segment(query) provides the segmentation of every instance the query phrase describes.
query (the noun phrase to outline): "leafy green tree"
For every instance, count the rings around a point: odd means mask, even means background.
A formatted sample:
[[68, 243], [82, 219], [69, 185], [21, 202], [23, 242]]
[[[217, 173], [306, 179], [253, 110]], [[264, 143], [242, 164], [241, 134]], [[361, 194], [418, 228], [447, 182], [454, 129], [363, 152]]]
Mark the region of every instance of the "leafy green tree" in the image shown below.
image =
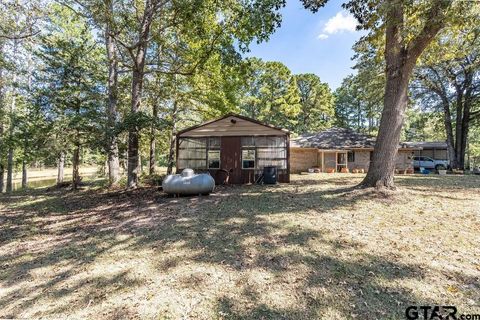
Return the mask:
[[0, 193], [4, 192], [5, 165], [4, 159], [7, 157], [5, 152], [6, 148], [5, 137], [6, 112], [5, 102], [5, 81], [3, 76], [6, 62], [4, 56], [4, 42], [0, 39]]
[[[28, 165], [44, 153], [49, 140], [50, 128], [46, 116], [40, 106], [30, 99], [30, 91], [29, 94], [22, 95], [18, 104], [18, 108], [16, 114], [16, 130], [14, 135], [15, 143], [19, 148], [18, 157], [21, 161], [22, 171], [22, 181], [21, 185], [23, 189], [27, 188], [28, 179], [27, 170]], [[28, 96], [28, 100], [24, 98]]]
[[[400, 140], [408, 98], [408, 84], [418, 59], [445, 24], [455, 20], [459, 15], [478, 5], [477, 3], [455, 2], [444, 0], [437, 0], [418, 2], [408, 2], [396, 0], [377, 1], [373, 0], [348, 1], [344, 5], [359, 21], [359, 27], [370, 31], [369, 37], [377, 39], [385, 37], [385, 46], [383, 52], [385, 60], [385, 90], [382, 115], [372, 161], [367, 175], [362, 183], [362, 186], [376, 187], [394, 187], [393, 180], [397, 147]], [[303, 0], [304, 6], [311, 10], [316, 11], [325, 4], [327, 0]]]
[[335, 92], [335, 103], [336, 125], [347, 128], [353, 128], [358, 131], [363, 131], [365, 127], [366, 112], [365, 108], [365, 104], [362, 98], [361, 91], [361, 86], [358, 82], [358, 78], [352, 75], [350, 75], [342, 81], [341, 85]]
[[461, 28], [446, 28], [439, 38], [433, 44], [432, 48], [428, 50], [422, 62], [416, 70], [412, 90], [417, 101], [429, 112], [440, 111], [443, 115], [443, 122], [451, 167], [464, 169], [470, 125], [480, 118], [480, 106], [477, 102], [480, 94], [480, 30], [477, 26], [477, 22], [480, 15], [480, 11], [476, 19], [472, 19]]
[[[149, 142], [141, 138], [142, 147], [149, 144], [149, 173], [153, 174], [157, 155], [156, 148], [157, 138], [161, 139], [159, 143], [168, 149], [166, 156], [168, 165], [168, 172], [171, 172], [174, 152], [174, 136], [178, 123], [182, 126], [223, 114], [236, 106], [236, 93], [239, 81], [237, 66], [241, 61], [241, 57], [236, 51], [232, 41], [221, 41], [217, 44], [205, 42], [217, 27], [213, 17], [209, 17], [210, 21], [201, 27], [208, 36], [205, 38], [180, 26], [172, 30], [153, 37], [152, 42], [157, 60], [151, 60], [147, 67], [148, 71], [145, 78], [145, 94], [143, 102], [143, 111], [151, 114], [152, 119], [149, 123]], [[161, 131], [166, 129], [167, 135]], [[224, 37], [220, 32], [219, 36]]]
[[[43, 65], [36, 82], [37, 88], [44, 97], [44, 105], [52, 115], [60, 132], [64, 134], [60, 139], [65, 139], [67, 149], [72, 150], [72, 164], [73, 168], [72, 179], [73, 190], [77, 188], [81, 179], [79, 169], [81, 148], [93, 144], [101, 131], [102, 115], [104, 104], [104, 73], [101, 67], [104, 59], [103, 51], [94, 38], [91, 30], [84, 19], [67, 8], [55, 4], [51, 6], [52, 12], [50, 16], [49, 34], [41, 39], [40, 47], [37, 54]], [[59, 150], [59, 154], [64, 154], [66, 150]]]
[[382, 90], [377, 90], [382, 86], [373, 87], [375, 79], [367, 76], [371, 73], [364, 69], [355, 75], [350, 75], [342, 81], [341, 85], [335, 92], [335, 110], [336, 124], [342, 127], [353, 128], [357, 131], [372, 134], [377, 132], [380, 118], [382, 99]]
[[273, 125], [289, 129], [294, 130], [298, 123], [298, 116], [301, 111], [300, 94], [296, 79], [285, 65], [279, 62], [264, 62], [258, 59], [252, 59], [247, 62], [250, 69], [247, 76], [245, 95], [241, 105], [241, 109], [244, 114], [262, 121], [267, 121]]
[[294, 76], [299, 90], [300, 98], [301, 111], [299, 115], [299, 121], [295, 129], [295, 131], [299, 133], [314, 132], [322, 130], [330, 126], [334, 117], [334, 97], [327, 83], [322, 83], [317, 75], [313, 74], [300, 74]]
[[[14, 152], [16, 147], [14, 136], [17, 126], [16, 120], [17, 102], [23, 98], [19, 94], [18, 89], [25, 80], [24, 69], [25, 57], [30, 50], [29, 46], [34, 36], [38, 34], [45, 19], [45, 11], [41, 0], [22, 1], [8, 0], [0, 2], [0, 61], [0, 78], [3, 78], [0, 87], [0, 91], [4, 91], [0, 95], [0, 109], [3, 109], [6, 116], [1, 120], [0, 139], [3, 137], [4, 145], [4, 150], [8, 150], [5, 156], [0, 151], [0, 179], [0, 193], [3, 189], [3, 179], [6, 156], [7, 177], [6, 182], [6, 191], [10, 193], [13, 189], [13, 175], [15, 160]], [[24, 169], [23, 174], [25, 182], [26, 172]], [[8, 120], [8, 129], [6, 125]]]
[[407, 109], [406, 121], [402, 137], [403, 141], [445, 141], [445, 131], [442, 124], [443, 113], [435, 110], [425, 110], [422, 106], [415, 105]]
[[[117, 43], [121, 46], [125, 64], [130, 68], [132, 77], [130, 119], [140, 118], [136, 115], [141, 112], [141, 102], [144, 86], [145, 74], [152, 71], [150, 67], [157, 68], [159, 63], [155, 46], [161, 45], [170, 39], [171, 30], [180, 30], [180, 34], [188, 34], [192, 37], [196, 36], [198, 41], [192, 41], [197, 49], [197, 57], [203, 58], [192, 62], [192, 68], [199, 66], [210, 56], [211, 52], [227, 47], [232, 49], [232, 44], [236, 43], [240, 49], [245, 50], [250, 42], [254, 40], [261, 41], [268, 39], [268, 37], [279, 24], [280, 18], [278, 11], [284, 4], [284, 0], [259, 1], [247, 2], [235, 0], [218, 2], [213, 0], [193, 1], [179, 1], [146, 0], [115, 8], [112, 15], [116, 24], [114, 37]], [[138, 185], [140, 127], [133, 121], [129, 127], [128, 168], [127, 177], [128, 187], [133, 188]], [[193, 43], [183, 42], [188, 46]], [[161, 66], [166, 61], [160, 61]]]

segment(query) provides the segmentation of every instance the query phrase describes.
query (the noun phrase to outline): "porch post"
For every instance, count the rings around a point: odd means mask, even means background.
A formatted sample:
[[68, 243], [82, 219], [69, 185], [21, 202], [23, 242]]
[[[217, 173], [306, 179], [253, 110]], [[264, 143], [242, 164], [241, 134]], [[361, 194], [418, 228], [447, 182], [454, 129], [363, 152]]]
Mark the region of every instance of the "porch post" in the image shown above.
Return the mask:
[[321, 162], [322, 172], [325, 172], [324, 159], [324, 153], [325, 152], [321, 151]]
[[337, 168], [338, 164], [338, 152], [335, 152], [335, 172], [339, 171], [338, 170]]

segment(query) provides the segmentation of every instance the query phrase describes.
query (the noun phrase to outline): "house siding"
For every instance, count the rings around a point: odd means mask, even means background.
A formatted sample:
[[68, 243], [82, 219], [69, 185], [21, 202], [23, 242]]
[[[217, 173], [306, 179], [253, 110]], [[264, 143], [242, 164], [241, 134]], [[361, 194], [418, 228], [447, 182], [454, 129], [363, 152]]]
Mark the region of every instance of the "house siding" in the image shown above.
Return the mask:
[[308, 169], [319, 165], [319, 154], [318, 149], [310, 149], [294, 148], [290, 148], [290, 171], [293, 173], [299, 173]]
[[[321, 167], [321, 150], [317, 149], [290, 148], [290, 160], [291, 172], [294, 173], [306, 172], [309, 168], [316, 167]], [[354, 150], [355, 158], [353, 162], [348, 162], [347, 165], [350, 171], [354, 169], [362, 169], [366, 172], [368, 171], [370, 163], [370, 150]], [[407, 150], [399, 150], [396, 159], [395, 167], [402, 170], [406, 169], [413, 168], [413, 151]], [[325, 153], [324, 156], [325, 166], [325, 170], [335, 167], [335, 153]]]
[[414, 152], [412, 151], [399, 151], [396, 158], [396, 163], [395, 165], [396, 169], [404, 170], [407, 169], [413, 169], [413, 158]]
[[233, 136], [256, 136], [269, 135], [276, 136], [288, 134], [276, 129], [272, 128], [234, 116], [230, 116], [200, 127], [180, 133], [178, 137], [210, 137]]
[[[217, 120], [179, 132], [176, 141], [176, 154], [177, 158], [176, 169], [177, 173], [189, 165], [197, 172], [209, 172], [214, 178], [217, 184], [227, 183], [236, 184], [254, 183], [263, 175], [263, 167], [283, 161], [276, 166], [284, 167], [278, 169], [277, 181], [289, 183], [290, 163], [289, 132], [257, 123], [254, 119], [250, 121], [241, 116], [229, 116]], [[255, 169], [242, 169], [242, 153], [243, 149], [254, 149], [256, 154], [255, 161]], [[220, 151], [220, 169], [208, 168], [208, 150]], [[262, 140], [263, 145], [243, 148], [241, 144], [242, 138], [253, 137], [257, 140]], [[203, 144], [180, 148], [180, 141], [206, 141]], [[220, 145], [210, 148], [209, 137], [220, 141]], [[269, 137], [276, 141], [282, 142], [278, 146], [266, 144]], [[279, 149], [282, 157], [271, 155], [268, 151]], [[260, 158], [260, 149], [264, 155]], [[179, 160], [180, 149], [182, 154]]]
[[349, 170], [358, 169], [363, 169], [365, 172], [369, 170], [368, 169], [370, 164], [370, 151], [353, 151], [355, 155], [354, 156], [354, 162], [349, 162], [347, 163]]

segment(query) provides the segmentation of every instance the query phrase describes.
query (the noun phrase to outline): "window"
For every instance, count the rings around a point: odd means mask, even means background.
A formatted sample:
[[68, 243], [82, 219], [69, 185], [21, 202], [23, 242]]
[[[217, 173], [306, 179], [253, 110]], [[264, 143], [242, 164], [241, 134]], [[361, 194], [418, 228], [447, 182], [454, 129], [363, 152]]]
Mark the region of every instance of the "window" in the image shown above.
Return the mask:
[[370, 161], [373, 161], [373, 151], [370, 151]]
[[244, 147], [255, 147], [255, 137], [242, 137], [241, 140], [241, 146]]
[[187, 168], [198, 169], [202, 169], [206, 168], [206, 158], [207, 142], [205, 138], [179, 138], [178, 163], [178, 167], [181, 169]]
[[221, 143], [220, 137], [210, 137], [208, 140], [208, 148], [211, 149], [220, 149]]
[[242, 150], [242, 169], [255, 169], [255, 159], [256, 151], [253, 149], [245, 149], [247, 150]]
[[261, 168], [265, 167], [266, 166], [275, 166], [279, 168], [280, 169], [285, 169], [286, 167], [286, 160], [274, 160], [262, 159], [258, 159], [258, 167]]
[[178, 165], [179, 169], [189, 168], [196, 169], [204, 169], [208, 168], [215, 169], [220, 169], [220, 137], [211, 137], [209, 138], [179, 138], [178, 159]]
[[257, 148], [258, 156], [258, 158], [267, 159], [286, 159], [286, 149], [284, 148]]
[[258, 137], [256, 138], [255, 139], [255, 146], [260, 147], [277, 148], [284, 147], [286, 146], [286, 142], [284, 137]]
[[220, 150], [209, 150], [208, 153], [208, 168], [211, 169], [220, 169]]
[[348, 152], [347, 161], [350, 162], [355, 162], [355, 153], [354, 151], [350, 151]]
[[280, 136], [260, 136], [258, 137], [242, 137], [241, 141], [242, 151], [242, 169], [262, 169], [266, 166], [276, 166], [280, 169], [287, 169], [287, 158], [286, 137]]

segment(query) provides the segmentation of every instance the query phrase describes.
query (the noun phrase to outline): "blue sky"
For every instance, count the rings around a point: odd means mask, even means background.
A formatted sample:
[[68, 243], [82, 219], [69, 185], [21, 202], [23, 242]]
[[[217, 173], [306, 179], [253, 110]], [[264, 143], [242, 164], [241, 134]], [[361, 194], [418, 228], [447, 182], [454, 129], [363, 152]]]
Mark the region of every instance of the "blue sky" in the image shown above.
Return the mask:
[[244, 55], [249, 57], [253, 56], [261, 58], [266, 61], [279, 61], [285, 64], [294, 73], [315, 73], [334, 90], [340, 85], [343, 78], [354, 71], [350, 68], [355, 64], [351, 59], [353, 53], [352, 46], [362, 33], [354, 30], [356, 22], [353, 17], [341, 8], [342, 1], [330, 0], [327, 5], [314, 14], [304, 8], [299, 0], [288, 0], [286, 7], [282, 9], [282, 25], [271, 37], [269, 41], [259, 44], [250, 44], [251, 51]]

